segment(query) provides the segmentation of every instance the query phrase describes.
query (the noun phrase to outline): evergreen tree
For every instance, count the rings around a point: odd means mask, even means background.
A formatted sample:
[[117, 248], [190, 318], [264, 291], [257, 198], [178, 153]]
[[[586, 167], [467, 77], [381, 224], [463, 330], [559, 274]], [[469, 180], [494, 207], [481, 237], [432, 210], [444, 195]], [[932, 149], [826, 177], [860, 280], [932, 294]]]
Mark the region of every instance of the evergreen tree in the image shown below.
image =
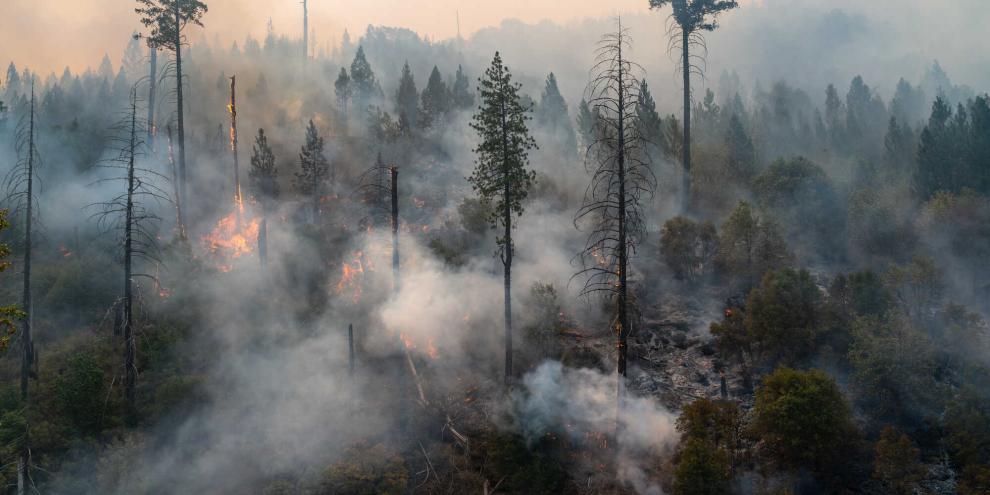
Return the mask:
[[400, 119], [404, 119], [405, 121], [414, 125], [419, 122], [419, 94], [414, 79], [407, 61], [403, 66], [397, 91], [395, 96], [396, 102], [396, 111]]
[[452, 103], [455, 108], [462, 109], [470, 109], [474, 104], [474, 96], [471, 91], [469, 79], [464, 72], [462, 67], [459, 64], [451, 90], [452, 96]]
[[113, 69], [112, 63], [108, 55], [105, 54], [98, 69], [97, 73], [100, 78], [106, 80], [111, 80], [115, 77], [115, 73]]
[[132, 83], [144, 77], [147, 68], [145, 58], [142, 52], [139, 34], [134, 33], [129, 40], [122, 59], [120, 68], [124, 73], [127, 81]]
[[295, 174], [295, 185], [299, 193], [310, 198], [313, 207], [312, 216], [314, 222], [318, 221], [320, 213], [320, 201], [332, 179], [330, 165], [324, 154], [325, 142], [318, 132], [314, 122], [310, 119], [306, 133], [306, 141], [302, 148], [299, 158], [301, 171]]
[[536, 108], [536, 121], [553, 134], [553, 142], [561, 143], [566, 153], [572, 153], [577, 147], [577, 138], [569, 117], [567, 104], [560, 92], [555, 75], [551, 72], [546, 80], [539, 104]]
[[264, 129], [259, 129], [252, 152], [249, 188], [249, 193], [261, 207], [262, 217], [258, 235], [258, 246], [259, 256], [262, 266], [267, 265], [267, 240], [268, 234], [267, 223], [268, 215], [280, 192], [277, 177], [278, 170], [275, 156], [269, 144]]
[[14, 97], [18, 95], [20, 91], [20, 76], [14, 63], [10, 62], [7, 72], [6, 79], [6, 94], [8, 100], [13, 101]]
[[353, 94], [356, 101], [362, 106], [369, 104], [372, 100], [379, 96], [380, 90], [374, 73], [366, 57], [362, 46], [359, 46], [351, 65], [350, 75], [353, 88]]
[[831, 146], [835, 149], [841, 149], [845, 139], [844, 108], [837, 91], [834, 85], [829, 84], [826, 90], [825, 115], [825, 125], [828, 131]]
[[725, 142], [727, 153], [727, 164], [730, 175], [742, 183], [748, 184], [756, 174], [756, 161], [754, 144], [746, 132], [738, 115], [732, 114], [726, 133]]
[[342, 67], [338, 76], [335, 82], [335, 93], [337, 100], [337, 105], [340, 112], [346, 125], [348, 113], [348, 103], [352, 97], [353, 89], [351, 85], [351, 81], [346, 69]]
[[597, 123], [598, 115], [594, 113], [586, 100], [582, 99], [578, 109], [577, 124], [581, 139], [581, 147], [586, 150], [595, 142], [595, 130]]
[[673, 9], [673, 18], [680, 32], [671, 32], [672, 39], [671, 46], [681, 50], [680, 70], [683, 80], [683, 109], [684, 113], [683, 140], [683, 204], [682, 209], [686, 212], [691, 206], [691, 75], [700, 73], [703, 69], [696, 64], [690, 53], [692, 47], [705, 46], [702, 32], [713, 32], [718, 26], [716, 19], [720, 14], [738, 7], [738, 2], [734, 0], [649, 0], [650, 8], [658, 9], [670, 4]]
[[452, 96], [445, 83], [437, 67], [433, 67], [427, 86], [424, 90], [421, 97], [422, 105], [422, 114], [420, 117], [420, 125], [423, 127], [430, 127], [439, 122], [449, 110], [452, 100]]
[[[647, 143], [649, 143], [651, 149], [659, 149], [661, 138], [662, 117], [657, 113], [655, 101], [651, 93], [646, 79], [642, 79], [640, 83], [639, 92], [639, 96], [636, 108], [636, 116], [640, 129], [639, 131]], [[652, 155], [651, 158], [659, 158]]]
[[481, 140], [476, 150], [476, 166], [469, 180], [482, 201], [492, 211], [488, 221], [492, 227], [505, 229], [497, 240], [504, 271], [505, 378], [507, 384], [511, 379], [513, 370], [512, 337], [511, 273], [514, 252], [512, 233], [514, 216], [521, 216], [524, 211], [523, 203], [535, 181], [535, 173], [527, 168], [529, 151], [537, 147], [530, 134], [526, 122], [530, 120], [529, 109], [522, 105], [519, 93], [521, 85], [512, 81], [512, 77], [507, 67], [503, 65], [501, 55], [497, 51], [494, 58], [478, 88], [482, 103], [471, 124]]
[[[182, 60], [183, 30], [190, 24], [202, 26], [201, 18], [208, 10], [207, 4], [199, 0], [136, 0], [139, 6], [134, 11], [141, 16], [141, 23], [152, 30], [146, 37], [149, 47], [153, 49], [163, 48], [174, 52], [176, 108], [178, 168], [178, 201], [182, 206], [179, 211], [184, 211], [187, 204], [187, 173], [185, 136], [183, 74]], [[179, 218], [180, 232], [184, 232], [185, 218]]]

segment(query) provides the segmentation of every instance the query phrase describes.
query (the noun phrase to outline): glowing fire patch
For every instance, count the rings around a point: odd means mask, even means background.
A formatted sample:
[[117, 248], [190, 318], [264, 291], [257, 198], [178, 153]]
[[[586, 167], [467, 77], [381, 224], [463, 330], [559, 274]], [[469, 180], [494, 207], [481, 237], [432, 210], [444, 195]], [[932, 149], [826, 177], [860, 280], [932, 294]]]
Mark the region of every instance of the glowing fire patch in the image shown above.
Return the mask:
[[211, 232], [202, 238], [203, 244], [210, 258], [216, 262], [217, 269], [222, 272], [228, 272], [232, 270], [234, 260], [253, 253], [259, 232], [260, 224], [260, 219], [248, 219], [241, 213], [239, 223], [236, 210], [220, 220]]
[[336, 286], [334, 291], [336, 295], [341, 295], [349, 292], [352, 294], [352, 298], [355, 303], [360, 301], [362, 293], [362, 277], [365, 272], [366, 267], [371, 270], [370, 262], [366, 262], [363, 252], [359, 251], [354, 254], [352, 261], [343, 263], [342, 268], [342, 275], [340, 280]]

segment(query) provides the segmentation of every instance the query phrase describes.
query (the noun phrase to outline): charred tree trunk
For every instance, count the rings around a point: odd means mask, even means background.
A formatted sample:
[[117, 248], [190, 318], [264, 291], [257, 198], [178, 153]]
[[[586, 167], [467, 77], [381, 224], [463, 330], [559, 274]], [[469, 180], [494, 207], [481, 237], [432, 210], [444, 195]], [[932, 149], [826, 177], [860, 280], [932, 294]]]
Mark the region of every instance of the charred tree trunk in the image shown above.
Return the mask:
[[185, 226], [183, 220], [183, 199], [181, 195], [181, 187], [179, 179], [179, 171], [175, 159], [171, 125], [167, 126], [168, 152], [168, 158], [170, 165], [172, 177], [173, 193], [175, 197], [176, 213], [177, 229], [180, 239], [185, 239], [186, 235]]
[[236, 76], [232, 76], [230, 86], [230, 105], [229, 109], [231, 117], [230, 131], [231, 149], [233, 165], [234, 193], [235, 215], [236, 222], [235, 229], [239, 230], [241, 221], [243, 207], [239, 177], [238, 139], [237, 128], [236, 87]]
[[266, 208], [262, 206], [263, 213], [259, 228], [258, 239], [258, 249], [260, 262], [262, 267], [267, 267], [268, 263], [268, 257], [267, 240], [268, 234], [267, 213]]
[[[617, 242], [618, 260], [617, 317], [617, 349], [618, 353], [617, 364], [618, 383], [617, 390], [617, 405], [621, 413], [623, 402], [627, 372], [627, 343], [629, 327], [628, 306], [627, 267], [628, 263], [626, 217], [626, 157], [625, 100], [626, 96], [624, 85], [618, 84], [618, 138], [617, 177], [619, 188], [617, 201], [618, 205], [618, 237]], [[620, 61], [618, 79], [623, 81], [622, 46], [620, 42], [618, 49], [618, 55]]]
[[689, 213], [691, 206], [691, 193], [692, 183], [691, 172], [692, 168], [691, 159], [691, 85], [690, 38], [690, 31], [682, 26], [682, 62], [684, 118], [683, 141], [683, 169], [682, 184], [683, 200], [682, 209], [683, 213]]
[[[176, 0], [174, 10], [175, 22], [176, 26], [174, 43], [176, 60], [176, 80], [177, 114], [178, 152], [178, 166], [179, 190], [178, 201], [187, 206], [187, 171], [184, 126], [184, 112], [181, 40], [181, 30], [182, 22], [180, 8], [181, 2]], [[185, 238], [186, 226], [184, 211], [181, 207], [178, 211], [181, 235]]]
[[22, 309], [25, 313], [22, 324], [21, 351], [22, 357], [20, 379], [21, 398], [24, 406], [24, 424], [23, 439], [20, 446], [18, 465], [18, 494], [24, 494], [30, 479], [30, 431], [28, 417], [30, 411], [28, 399], [29, 379], [37, 376], [33, 373], [35, 361], [35, 352], [31, 330], [33, 314], [31, 284], [32, 250], [33, 244], [33, 187], [35, 142], [35, 101], [34, 84], [32, 80], [28, 141], [26, 196], [25, 232], [24, 240]]
[[399, 288], [400, 277], [399, 232], [399, 215], [398, 192], [397, 182], [398, 172], [398, 168], [394, 166], [390, 168], [390, 174], [391, 214], [392, 241], [393, 246], [392, 257], [393, 279], [393, 290], [397, 292]]
[[129, 157], [127, 175], [127, 194], [126, 201], [124, 243], [124, 295], [123, 302], [125, 358], [124, 362], [125, 372], [124, 386], [125, 390], [125, 420], [133, 424], [135, 417], [135, 384], [136, 380], [135, 353], [132, 310], [133, 300], [133, 276], [132, 271], [134, 222], [135, 164], [136, 138], [136, 97], [132, 94], [132, 104], [131, 125], [129, 145]]
[[150, 58], [149, 95], [147, 121], [147, 141], [149, 147], [154, 148], [154, 140], [156, 132], [155, 119], [156, 90], [157, 88], [157, 56], [158, 48], [149, 46]]

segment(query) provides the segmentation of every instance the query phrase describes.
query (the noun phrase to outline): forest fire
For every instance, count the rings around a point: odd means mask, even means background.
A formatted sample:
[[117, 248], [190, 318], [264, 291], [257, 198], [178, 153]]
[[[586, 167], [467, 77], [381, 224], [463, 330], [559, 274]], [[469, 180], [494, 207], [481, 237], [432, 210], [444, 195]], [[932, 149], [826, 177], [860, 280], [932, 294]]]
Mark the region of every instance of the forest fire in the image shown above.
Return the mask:
[[362, 277], [365, 272], [366, 266], [369, 271], [373, 269], [372, 265], [366, 260], [362, 251], [358, 251], [353, 256], [353, 261], [342, 263], [342, 276], [335, 288], [334, 293], [340, 295], [350, 291], [354, 303], [360, 302], [362, 292]]
[[202, 238], [202, 242], [210, 257], [217, 262], [217, 269], [224, 273], [232, 270], [234, 260], [253, 253], [255, 249], [255, 243], [259, 234], [260, 221], [256, 219], [247, 220], [243, 215], [241, 207], [220, 220], [210, 233]]
[[[439, 357], [439, 351], [436, 347], [434, 338], [430, 338], [425, 347], [425, 354], [432, 360], [437, 360]], [[400, 337], [406, 349], [410, 351], [414, 351], [420, 348], [414, 340], [408, 335], [404, 333], [400, 333]]]

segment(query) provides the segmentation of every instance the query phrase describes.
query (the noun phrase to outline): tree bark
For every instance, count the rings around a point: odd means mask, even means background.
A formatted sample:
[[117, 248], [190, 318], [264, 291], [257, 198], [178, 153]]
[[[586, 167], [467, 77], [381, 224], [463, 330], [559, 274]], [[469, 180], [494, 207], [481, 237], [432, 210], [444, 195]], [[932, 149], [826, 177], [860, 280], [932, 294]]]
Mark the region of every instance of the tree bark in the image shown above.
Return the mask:
[[29, 123], [25, 231], [22, 306], [25, 315], [22, 324], [21, 348], [22, 356], [20, 379], [21, 398], [24, 406], [24, 425], [23, 438], [20, 448], [18, 464], [18, 494], [24, 494], [30, 477], [29, 473], [31, 462], [30, 453], [28, 387], [35, 361], [35, 354], [31, 330], [33, 314], [31, 284], [33, 217], [33, 188], [35, 141], [35, 101], [34, 84], [32, 80], [31, 93], [31, 102]]
[[392, 255], [393, 281], [393, 290], [397, 292], [399, 287], [400, 278], [399, 229], [399, 216], [398, 193], [397, 181], [398, 171], [397, 167], [394, 166], [390, 168], [390, 173], [391, 215], [392, 241], [393, 246]]
[[243, 207], [239, 177], [238, 137], [237, 130], [236, 88], [236, 76], [231, 76], [230, 90], [231, 140], [231, 150], [233, 161], [234, 194], [235, 212], [235, 229], [239, 230], [242, 218], [242, 207]]
[[691, 189], [692, 185], [691, 174], [692, 165], [691, 159], [691, 68], [689, 47], [690, 32], [682, 26], [682, 57], [684, 113], [683, 167], [682, 186], [683, 196], [682, 213], [688, 214], [691, 208]]
[[135, 393], [136, 371], [134, 360], [135, 352], [132, 323], [133, 280], [132, 267], [133, 256], [134, 204], [135, 177], [136, 125], [136, 98], [132, 102], [131, 128], [129, 146], [129, 157], [127, 177], [127, 195], [125, 216], [124, 291], [124, 333], [125, 355], [125, 393], [126, 405], [125, 420], [132, 423], [135, 415]]
[[[187, 171], [184, 126], [184, 116], [182, 70], [181, 43], [181, 25], [180, 2], [176, 1], [174, 13], [176, 26], [174, 43], [176, 58], [176, 83], [178, 150], [179, 202], [183, 205], [187, 205]], [[186, 225], [184, 208], [180, 208], [178, 212], [180, 225], [180, 233], [184, 237], [186, 232], [185, 225]]]
[[147, 123], [147, 134], [148, 146], [153, 149], [154, 147], [154, 140], [156, 132], [155, 119], [155, 111], [157, 80], [157, 56], [158, 48], [149, 46], [150, 59], [149, 93]]
[[512, 222], [511, 209], [512, 211], [510, 177], [510, 168], [507, 105], [505, 100], [506, 88], [502, 88], [501, 111], [502, 143], [503, 178], [504, 183], [503, 200], [504, 205], [503, 216], [503, 223], [505, 228], [503, 261], [504, 273], [504, 332], [505, 358], [504, 383], [507, 387], [511, 383], [513, 371], [513, 340], [511, 294], [511, 269], [513, 258], [513, 244], [511, 234]]

